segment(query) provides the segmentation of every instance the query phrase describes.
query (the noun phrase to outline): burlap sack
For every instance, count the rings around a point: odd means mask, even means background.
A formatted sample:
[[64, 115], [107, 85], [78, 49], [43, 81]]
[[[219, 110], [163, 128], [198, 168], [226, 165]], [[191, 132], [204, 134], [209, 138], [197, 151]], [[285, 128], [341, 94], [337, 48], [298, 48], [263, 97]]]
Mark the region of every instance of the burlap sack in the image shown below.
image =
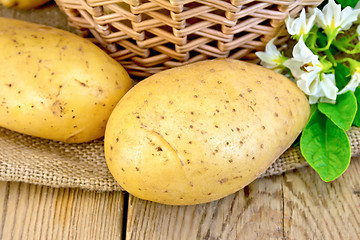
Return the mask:
[[[102, 140], [93, 141], [89, 143], [77, 144], [68, 144], [24, 135], [0, 127], [0, 180], [5, 181], [11, 181], [24, 182], [49, 186], [54, 187], [77, 187], [88, 190], [109, 191], [117, 191], [122, 190], [110, 173], [107, 167], [104, 156]], [[261, 177], [270, 176], [280, 174], [290, 170], [302, 167], [307, 165], [298, 148], [290, 148], [278, 159], [274, 163]], [[360, 148], [360, 128], [353, 127], [348, 132], [352, 148], [352, 156], [359, 156]]]

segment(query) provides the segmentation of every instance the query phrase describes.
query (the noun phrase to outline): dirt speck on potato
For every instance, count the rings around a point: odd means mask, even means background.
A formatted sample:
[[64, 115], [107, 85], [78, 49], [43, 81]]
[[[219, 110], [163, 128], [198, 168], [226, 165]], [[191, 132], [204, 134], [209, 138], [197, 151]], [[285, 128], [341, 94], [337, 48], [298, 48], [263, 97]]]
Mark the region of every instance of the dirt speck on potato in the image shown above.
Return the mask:
[[[105, 134], [105, 146], [117, 138], [121, 144], [114, 144], [115, 151], [105, 151], [112, 159], [110, 167], [118, 165], [117, 169], [132, 166], [142, 166], [141, 174], [131, 170], [126, 174], [127, 184], [123, 188], [130, 192], [134, 189], [134, 195], [141, 198], [167, 204], [181, 205], [207, 202], [226, 196], [245, 186], [253, 180], [273, 162], [279, 153], [279, 146], [286, 147], [298, 132], [305, 120], [307, 109], [306, 98], [289, 80], [279, 76], [268, 78], [269, 71], [241, 61], [227, 60], [212, 60], [188, 65], [156, 74], [140, 82], [116, 107], [108, 123], [109, 138]], [[297, 107], [292, 108], [297, 97], [302, 100], [301, 112]], [[287, 120], [291, 116], [299, 121], [290, 125]], [[121, 183], [124, 176], [114, 173], [114, 177]], [[292, 95], [286, 95], [286, 89], [291, 89]], [[281, 77], [278, 83], [268, 82]], [[288, 132], [285, 141], [281, 136]], [[154, 138], [154, 132], [162, 137]], [[146, 140], [150, 135], [153, 142]], [[165, 194], [165, 189], [172, 194]], [[140, 194], [138, 187], [142, 189]]]
[[[0, 126], [26, 134], [61, 141], [91, 141], [104, 135], [104, 118], [107, 119], [120, 97], [134, 84], [123, 68], [114, 60], [89, 41], [67, 32], [49, 27], [14, 19], [0, 18], [0, 31], [8, 37], [0, 38], [0, 46], [8, 46], [0, 49], [2, 70], [0, 74], [0, 95], [7, 95], [7, 99], [15, 104], [10, 110], [0, 106], [0, 116], [7, 115], [0, 120]], [[72, 80], [75, 78], [90, 87], [92, 92], [96, 92], [96, 87], [100, 86], [104, 88], [101, 98], [94, 99], [94, 94], [80, 89], [81, 85]], [[27, 117], [23, 120], [17, 119], [17, 123], [11, 118], [20, 114], [34, 118], [30, 128], [28, 124]], [[66, 116], [67, 107], [76, 109], [76, 121], [73, 114]], [[7, 91], [2, 89], [9, 83], [9, 77], [14, 80], [9, 87], [15, 91]], [[93, 102], [99, 102], [103, 105], [92, 107]], [[95, 107], [97, 114], [91, 114]], [[65, 117], [74, 121], [64, 121]], [[11, 111], [17, 110], [16, 115]], [[110, 91], [114, 93], [111, 97]]]

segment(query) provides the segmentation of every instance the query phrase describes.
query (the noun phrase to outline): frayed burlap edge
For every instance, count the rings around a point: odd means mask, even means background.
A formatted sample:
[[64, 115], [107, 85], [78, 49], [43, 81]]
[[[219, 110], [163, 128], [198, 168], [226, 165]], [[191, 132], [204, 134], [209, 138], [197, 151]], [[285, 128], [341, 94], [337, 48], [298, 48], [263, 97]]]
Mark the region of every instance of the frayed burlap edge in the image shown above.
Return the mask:
[[[5, 181], [12, 181], [29, 183], [54, 187], [75, 187], [88, 190], [107, 191], [118, 191], [122, 190], [119, 184], [114, 180], [107, 167], [104, 155], [103, 140], [96, 140], [88, 143], [78, 144], [70, 144], [37, 138], [21, 134], [2, 128], [0, 128], [0, 180]], [[287, 171], [296, 169], [308, 165], [302, 156], [298, 147], [293, 147], [284, 152], [259, 178], [282, 174]], [[353, 157], [358, 156], [360, 152], [360, 128], [353, 127], [347, 132], [351, 143]]]

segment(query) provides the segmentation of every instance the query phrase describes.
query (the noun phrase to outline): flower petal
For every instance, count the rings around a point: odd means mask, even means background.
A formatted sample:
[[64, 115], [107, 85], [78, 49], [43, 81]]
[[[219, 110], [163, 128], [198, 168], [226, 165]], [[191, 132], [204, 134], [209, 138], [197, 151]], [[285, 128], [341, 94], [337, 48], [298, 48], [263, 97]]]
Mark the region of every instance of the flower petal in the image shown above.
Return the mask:
[[338, 89], [335, 84], [335, 78], [334, 74], [322, 74], [323, 79], [320, 82], [320, 87], [323, 93], [323, 97], [325, 97], [329, 99], [336, 100]]
[[320, 97], [318, 100], [318, 102], [328, 103], [335, 104], [336, 102], [336, 100], [334, 100], [324, 97]]
[[311, 72], [301, 75], [301, 79], [297, 81], [298, 87], [302, 90], [309, 96], [309, 103], [312, 104], [319, 102], [335, 103], [336, 98], [338, 91], [338, 89], [335, 84], [335, 78], [334, 74], [321, 74], [322, 78], [320, 81], [320, 76], [318, 72]]
[[288, 18], [285, 19], [286, 26], [287, 30], [290, 35], [296, 35], [297, 33], [297, 22], [293, 17], [292, 19], [289, 15]]
[[318, 102], [319, 101], [319, 97], [311, 96], [309, 96], [309, 102], [310, 104], [314, 104]]
[[262, 65], [267, 68], [272, 69], [282, 66], [282, 64], [285, 58], [276, 47], [274, 43], [275, 39], [276, 38], [272, 38], [267, 44], [265, 48], [265, 52], [256, 52], [255, 54], [259, 57], [261, 61], [261, 65]]
[[297, 61], [302, 61], [305, 63], [316, 61], [318, 61], [318, 56], [313, 54], [313, 53], [306, 45], [304, 41], [302, 36], [301, 36], [297, 44], [294, 46], [292, 54], [293, 54], [294, 59], [299, 60]]
[[352, 76], [350, 81], [349, 82], [342, 90], [338, 92], [338, 95], [342, 94], [348, 91], [350, 91], [354, 92], [359, 85], [360, 83], [360, 74], [359, 72], [355, 72]]
[[336, 4], [334, 0], [329, 0], [327, 5], [323, 8], [323, 10], [327, 24], [328, 27], [337, 28], [341, 18], [341, 6], [340, 4]]
[[308, 34], [312, 27], [313, 27], [316, 15], [315, 13], [311, 14], [309, 18], [307, 18], [305, 9], [302, 9], [302, 10], [299, 17], [298, 18], [294, 18], [288, 17], [285, 21], [287, 29], [290, 35], [294, 35], [299, 36]]
[[353, 22], [354, 22], [357, 20], [360, 13], [360, 9], [354, 10], [350, 7], [348, 6], [343, 10], [341, 14], [340, 27], [341, 30], [347, 30], [352, 26]]
[[323, 67], [319, 60], [317, 55], [313, 54], [311, 50], [307, 47], [303, 40], [303, 36], [300, 36], [298, 43], [294, 46], [293, 51], [293, 58], [286, 60], [283, 64], [285, 67], [289, 68], [294, 77], [298, 79], [306, 72], [320, 72], [323, 68]]
[[301, 75], [299, 80], [297, 82], [298, 87], [306, 94], [311, 96], [316, 96], [320, 97], [322, 95], [319, 95], [320, 90], [319, 85], [319, 80], [318, 73], [314, 72], [306, 73], [306, 72]]
[[300, 61], [298, 61], [292, 58], [287, 60], [282, 64], [286, 67], [289, 68], [293, 76], [298, 79], [304, 72], [301, 68], [304, 64], [304, 62]]
[[316, 17], [315, 21], [318, 26], [324, 29], [327, 35], [334, 39], [338, 33], [342, 30], [348, 30], [352, 26], [353, 22], [357, 20], [360, 13], [360, 9], [353, 9], [348, 6], [341, 10], [341, 4], [336, 4], [334, 0], [329, 0], [328, 4], [325, 5], [322, 11], [317, 8], [315, 9]]

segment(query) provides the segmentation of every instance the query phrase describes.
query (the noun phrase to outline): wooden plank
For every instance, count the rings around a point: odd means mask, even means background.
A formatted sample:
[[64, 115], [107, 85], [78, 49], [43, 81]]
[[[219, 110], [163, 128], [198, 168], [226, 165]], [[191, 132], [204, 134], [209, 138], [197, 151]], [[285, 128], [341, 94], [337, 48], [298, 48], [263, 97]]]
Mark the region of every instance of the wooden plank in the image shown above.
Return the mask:
[[345, 174], [335, 181], [328, 183], [323, 182], [314, 170], [308, 167], [286, 174], [284, 178], [284, 229], [287, 240], [295, 239], [297, 240], [306, 239], [360, 239], [360, 158], [354, 158]]
[[124, 193], [120, 192], [101, 192], [87, 191], [79, 189], [63, 189], [40, 186], [23, 183], [9, 182], [0, 182], [0, 239], [24, 239], [28, 240], [35, 239], [44, 239], [48, 240], [55, 239], [122, 239], [122, 229], [124, 198]]
[[238, 192], [220, 200], [209, 203], [189, 206], [169, 206], [142, 200], [132, 196], [129, 197], [127, 224], [126, 239], [213, 239], [283, 239], [283, 212], [282, 189], [282, 176], [278, 176], [269, 178], [258, 180]]

